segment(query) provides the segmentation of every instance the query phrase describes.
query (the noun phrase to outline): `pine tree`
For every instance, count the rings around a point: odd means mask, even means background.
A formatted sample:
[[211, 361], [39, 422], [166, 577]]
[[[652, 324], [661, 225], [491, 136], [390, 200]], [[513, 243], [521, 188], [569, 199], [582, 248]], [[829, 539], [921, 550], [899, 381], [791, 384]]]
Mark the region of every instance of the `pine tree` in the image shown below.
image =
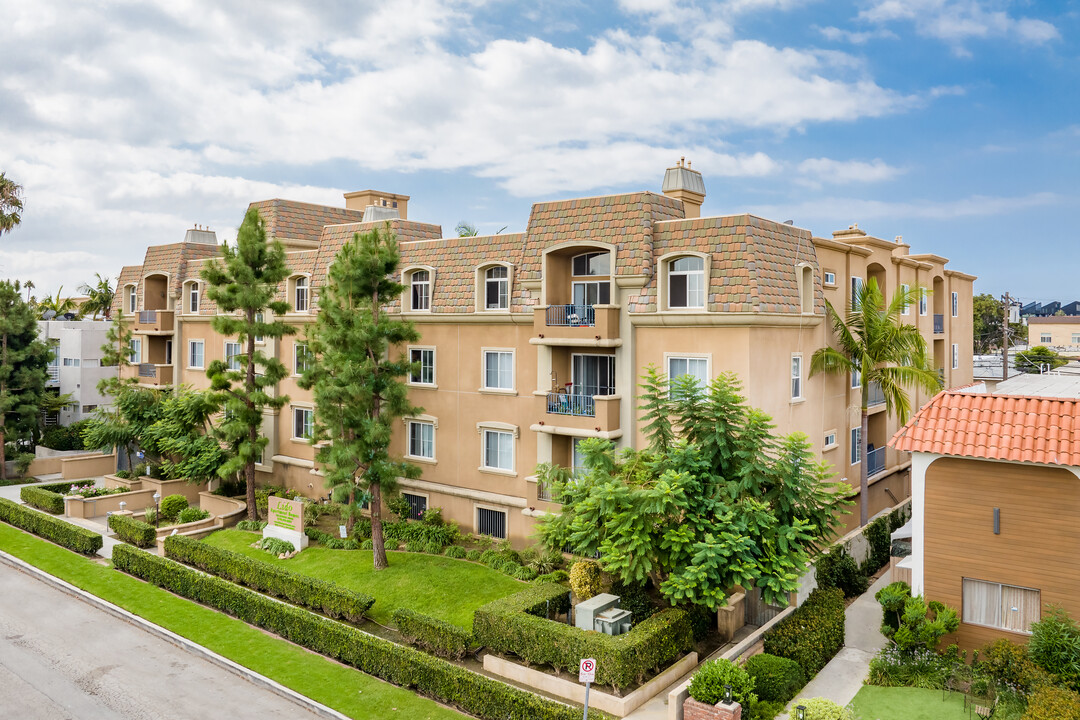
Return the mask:
[[116, 377], [103, 378], [98, 384], [97, 389], [102, 395], [115, 396], [119, 391], [121, 385], [137, 383], [136, 379], [132, 377], [121, 379], [125, 368], [131, 367], [131, 344], [132, 334], [127, 318], [121, 308], [113, 319], [109, 329], [106, 334], [106, 342], [101, 346], [102, 354], [101, 365], [110, 367], [114, 366], [118, 369]]
[[394, 347], [420, 338], [411, 323], [394, 318], [382, 309], [398, 297], [405, 288], [394, 280], [399, 260], [396, 240], [388, 228], [383, 234], [376, 229], [362, 235], [358, 233], [344, 245], [329, 270], [328, 282], [320, 294], [318, 318], [308, 346], [314, 358], [300, 381], [300, 387], [312, 388], [316, 405], [313, 443], [325, 442], [316, 452], [330, 486], [347, 488], [350, 509], [355, 506], [357, 490], [369, 492], [375, 569], [387, 568], [381, 516], [382, 495], [395, 489], [398, 477], [419, 477], [417, 467], [392, 456], [389, 450], [394, 420], [421, 410], [410, 405], [404, 378], [411, 368], [407, 358], [399, 356]]
[[0, 281], [0, 479], [6, 479], [4, 446], [8, 436], [33, 429], [40, 413], [40, 403], [45, 391], [49, 351], [45, 343], [38, 340], [38, 325], [32, 308], [21, 296], [20, 282]]
[[235, 337], [242, 345], [246, 343], [246, 352], [236, 357], [239, 367], [233, 370], [227, 361], [215, 360], [207, 369], [215, 402], [224, 409], [225, 418], [217, 428], [218, 437], [231, 449], [231, 456], [218, 470], [222, 479], [241, 472], [245, 479], [249, 520], [257, 519], [255, 496], [255, 464], [268, 442], [261, 434], [264, 408], [281, 409], [289, 400], [288, 396], [272, 394], [278, 383], [287, 376], [286, 368], [278, 359], [268, 356], [256, 348], [255, 337], [279, 338], [296, 332], [296, 327], [280, 320], [266, 321], [264, 314], [268, 309], [278, 318], [289, 310], [288, 302], [275, 299], [279, 286], [289, 275], [283, 248], [279, 242], [268, 243], [264, 222], [256, 209], [250, 208], [238, 231], [236, 248], [222, 247], [223, 261], [211, 261], [201, 274], [207, 282], [207, 298], [215, 303], [219, 312], [212, 320], [213, 329], [227, 337]]

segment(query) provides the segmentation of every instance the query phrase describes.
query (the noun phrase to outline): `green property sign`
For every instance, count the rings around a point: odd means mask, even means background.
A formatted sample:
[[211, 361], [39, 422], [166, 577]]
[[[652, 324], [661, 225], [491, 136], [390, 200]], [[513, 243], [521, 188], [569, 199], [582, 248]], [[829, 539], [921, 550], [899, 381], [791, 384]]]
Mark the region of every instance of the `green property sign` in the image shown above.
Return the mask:
[[268, 499], [268, 524], [274, 527], [298, 533], [303, 533], [303, 502], [296, 500], [291, 500], [270, 495]]

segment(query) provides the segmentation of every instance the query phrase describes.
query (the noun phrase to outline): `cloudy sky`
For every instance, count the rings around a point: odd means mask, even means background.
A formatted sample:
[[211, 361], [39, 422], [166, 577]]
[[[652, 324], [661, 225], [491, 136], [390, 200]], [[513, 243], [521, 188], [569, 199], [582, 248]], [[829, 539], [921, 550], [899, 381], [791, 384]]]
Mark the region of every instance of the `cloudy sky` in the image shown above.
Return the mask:
[[853, 223], [882, 238], [903, 235], [913, 250], [951, 257], [952, 267], [981, 276], [975, 290], [1032, 299], [1078, 299], [1080, 171], [1080, 0], [722, 0], [594, 0], [586, 1], [432, 0], [272, 2], [0, 0], [6, 27], [0, 50], [0, 168], [26, 188], [23, 226], [0, 238], [0, 277], [31, 279], [42, 290], [71, 290], [97, 272], [115, 278], [122, 264], [140, 263], [145, 245], [179, 241], [193, 223], [206, 224], [231, 240], [249, 202], [277, 196], [341, 206], [343, 192], [371, 187], [411, 195], [410, 218], [453, 226], [466, 219], [485, 232], [524, 230], [533, 201], [660, 187], [664, 168], [685, 155], [706, 177], [705, 215], [750, 211], [825, 235]]

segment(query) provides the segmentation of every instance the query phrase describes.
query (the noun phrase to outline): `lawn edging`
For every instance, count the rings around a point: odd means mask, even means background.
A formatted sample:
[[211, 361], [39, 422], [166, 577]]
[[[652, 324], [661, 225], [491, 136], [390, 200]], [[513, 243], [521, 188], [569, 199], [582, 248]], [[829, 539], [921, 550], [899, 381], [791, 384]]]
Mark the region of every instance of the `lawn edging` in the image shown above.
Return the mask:
[[157, 637], [196, 655], [238, 676], [293, 702], [318, 715], [333, 720], [350, 720], [347, 716], [301, 694], [261, 674], [247, 668], [207, 648], [147, 620], [91, 593], [87, 592], [0, 549], [0, 562], [27, 574], [65, 593], [113, 616], [132, 624]]

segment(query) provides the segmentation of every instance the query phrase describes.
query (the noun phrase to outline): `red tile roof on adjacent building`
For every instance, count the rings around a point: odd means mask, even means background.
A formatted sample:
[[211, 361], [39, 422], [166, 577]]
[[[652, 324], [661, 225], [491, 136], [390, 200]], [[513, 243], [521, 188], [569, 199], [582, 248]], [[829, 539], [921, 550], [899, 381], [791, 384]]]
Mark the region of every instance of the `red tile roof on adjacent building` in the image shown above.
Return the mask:
[[1080, 399], [986, 394], [950, 390], [941, 392], [923, 407], [889, 442], [897, 450], [996, 460], [1080, 466]]

